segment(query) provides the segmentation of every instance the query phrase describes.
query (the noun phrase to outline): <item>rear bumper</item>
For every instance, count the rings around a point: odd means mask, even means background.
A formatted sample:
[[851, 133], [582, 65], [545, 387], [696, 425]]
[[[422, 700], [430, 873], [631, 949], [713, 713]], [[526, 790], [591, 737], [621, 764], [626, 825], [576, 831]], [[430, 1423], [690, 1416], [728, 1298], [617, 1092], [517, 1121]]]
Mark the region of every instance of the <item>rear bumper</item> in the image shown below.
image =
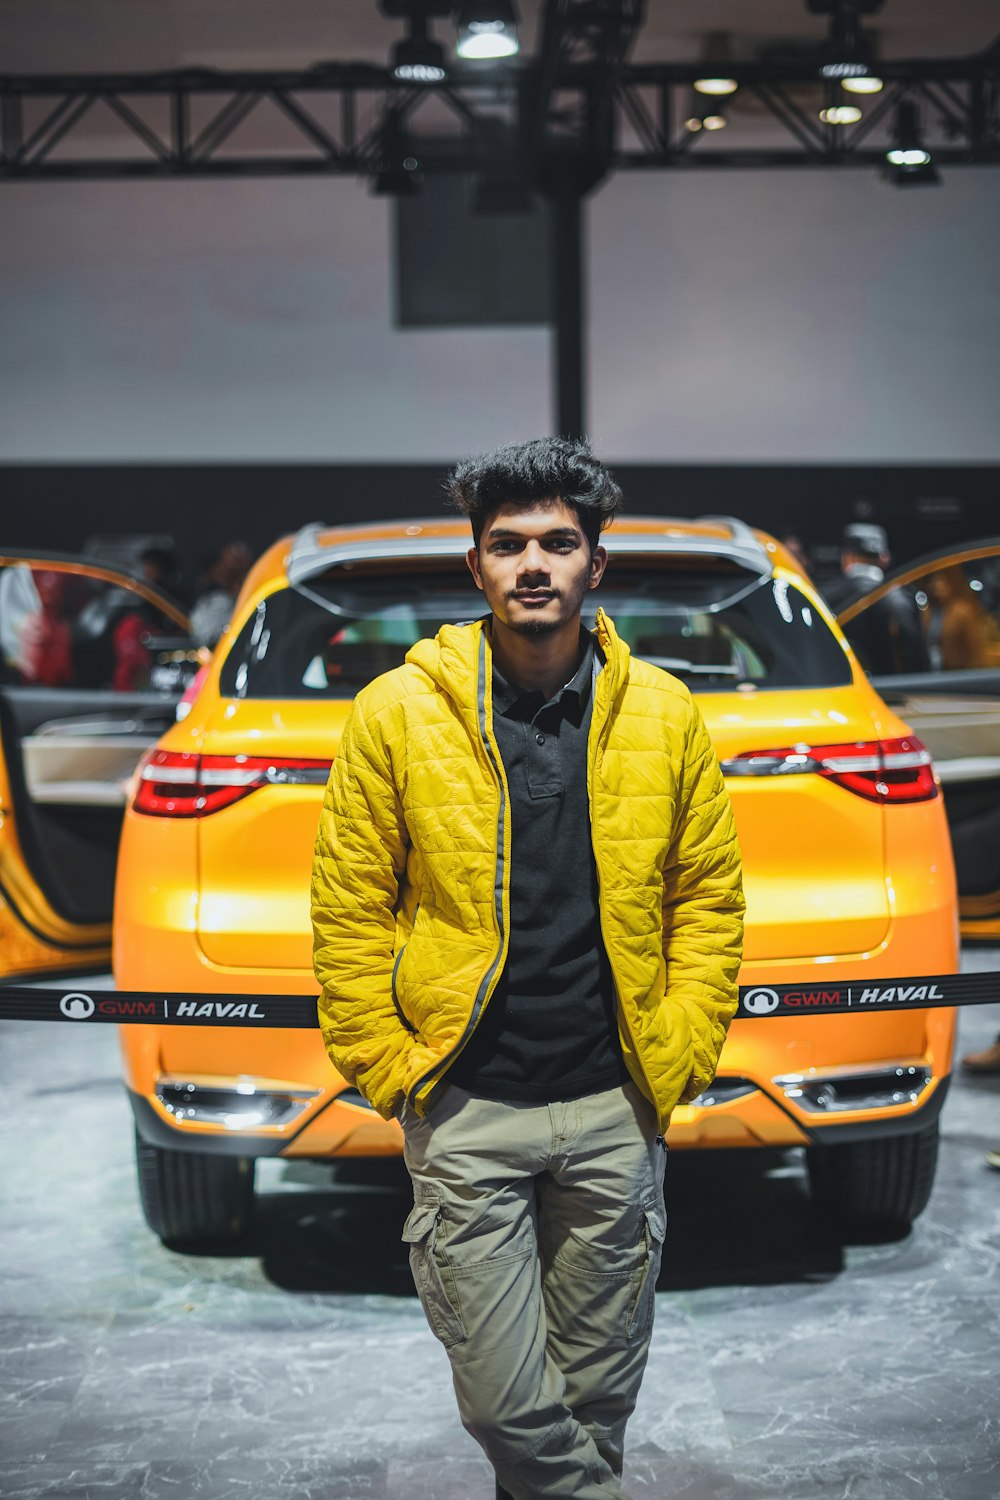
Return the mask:
[[246, 1157], [279, 1157], [321, 1159], [401, 1155], [403, 1134], [395, 1120], [386, 1121], [367, 1106], [344, 1098], [345, 1091], [318, 1097], [289, 1126], [261, 1131], [250, 1129], [228, 1129], [196, 1123], [176, 1123], [155, 1090], [150, 1096], [129, 1088], [127, 1092], [138, 1133], [150, 1144], [168, 1150]]
[[708, 1108], [680, 1105], [674, 1113], [666, 1141], [674, 1149], [822, 1147], [915, 1134], [933, 1125], [942, 1110], [950, 1084], [950, 1074], [930, 1081], [916, 1104], [865, 1112], [859, 1117], [844, 1113], [820, 1123], [805, 1119], [773, 1084], [731, 1102]]
[[[321, 1100], [287, 1129], [264, 1132], [178, 1124], [171, 1117], [156, 1094], [151, 1098], [129, 1089], [128, 1094], [139, 1135], [160, 1149], [246, 1157], [278, 1157], [322, 1159], [399, 1155], [402, 1149], [402, 1132], [395, 1121], [386, 1121], [365, 1106], [339, 1094]], [[679, 1149], [751, 1147], [821, 1147], [917, 1133], [935, 1124], [951, 1084], [949, 1075], [930, 1082], [917, 1104], [858, 1119], [843, 1116], [820, 1124], [808, 1124], [794, 1116], [778, 1088], [758, 1090], [733, 1102], [712, 1107], [678, 1106], [667, 1138], [670, 1145]]]

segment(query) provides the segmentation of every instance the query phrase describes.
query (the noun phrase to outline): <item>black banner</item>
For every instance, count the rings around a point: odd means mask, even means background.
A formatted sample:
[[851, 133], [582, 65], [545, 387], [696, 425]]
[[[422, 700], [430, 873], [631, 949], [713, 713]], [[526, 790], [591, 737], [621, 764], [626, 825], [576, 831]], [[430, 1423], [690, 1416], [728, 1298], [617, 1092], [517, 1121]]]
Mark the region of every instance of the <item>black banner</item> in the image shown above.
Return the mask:
[[164, 994], [103, 989], [0, 986], [0, 1019], [170, 1025], [318, 1029], [316, 996], [226, 994]]
[[992, 1003], [1000, 1002], [1000, 972], [975, 973], [841, 981], [831, 979], [820, 982], [741, 987], [737, 1017], [743, 1019], [789, 1016], [882, 1012]]
[[[18, 986], [0, 984], [0, 1019], [99, 1023], [309, 1029], [318, 1028], [316, 995], [164, 994], [97, 989]], [[745, 986], [741, 987], [737, 1019], [876, 1013], [1000, 1002], [1000, 972], [977, 973], [856, 980]]]

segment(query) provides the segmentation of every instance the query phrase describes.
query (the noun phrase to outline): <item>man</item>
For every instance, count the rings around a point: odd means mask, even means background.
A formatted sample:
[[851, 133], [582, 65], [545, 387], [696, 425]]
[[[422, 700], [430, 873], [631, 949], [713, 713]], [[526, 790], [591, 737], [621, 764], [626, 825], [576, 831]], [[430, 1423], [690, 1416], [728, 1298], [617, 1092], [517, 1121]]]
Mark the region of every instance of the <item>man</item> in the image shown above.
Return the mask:
[[[894, 588], [847, 624], [845, 632], [865, 671], [874, 676], [927, 672], [931, 669], [929, 654], [918, 609], [912, 596], [902, 588]], [[878, 524], [858, 522], [844, 528], [841, 540], [841, 575], [823, 588], [831, 610], [838, 614], [883, 582], [891, 558], [886, 530]]]
[[594, 634], [580, 628], [583, 598], [599, 585], [608, 557], [598, 538], [620, 504], [620, 490], [586, 445], [547, 438], [463, 462], [450, 478], [451, 497], [473, 524], [468, 565], [491, 613], [472, 624], [445, 627], [360, 693], [332, 771], [318, 834], [312, 895], [322, 1031], [333, 1062], [383, 1116], [400, 1118], [415, 1201], [403, 1234], [429, 1325], [448, 1349], [462, 1421], [491, 1459], [500, 1496], [620, 1500], [624, 1436], [646, 1361], [665, 1218], [662, 1191], [665, 1131], [675, 1102], [694, 1099], [711, 1081], [736, 1000], [743, 911], [738, 844], [718, 762], [688, 689], [661, 670], [633, 658], [601, 610]]
[[882, 582], [891, 560], [887, 534], [883, 526], [872, 523], [859, 522], [846, 525], [841, 533], [840, 556], [840, 575], [826, 586], [825, 593], [831, 606], [837, 613]]

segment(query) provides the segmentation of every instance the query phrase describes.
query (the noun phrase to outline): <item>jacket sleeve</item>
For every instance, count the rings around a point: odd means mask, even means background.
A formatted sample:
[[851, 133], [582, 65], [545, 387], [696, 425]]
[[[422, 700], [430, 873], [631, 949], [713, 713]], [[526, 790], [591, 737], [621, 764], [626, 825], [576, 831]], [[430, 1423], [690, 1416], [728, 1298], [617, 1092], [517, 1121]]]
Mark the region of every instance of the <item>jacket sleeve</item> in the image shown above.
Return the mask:
[[693, 1065], [680, 1102], [696, 1098], [713, 1079], [727, 1031], [738, 1004], [737, 978], [742, 954], [744, 900], [741, 873], [741, 855], [730, 802], [718, 760], [698, 708], [692, 701], [674, 835], [664, 870], [663, 941], [667, 973], [666, 1002], [679, 1004], [687, 1015], [693, 1042]]
[[325, 1045], [335, 1067], [385, 1117], [389, 1116], [402, 1091], [406, 1056], [414, 1038], [401, 1022], [391, 995], [396, 906], [408, 843], [403, 812], [387, 747], [366, 723], [360, 703], [356, 703], [331, 769], [316, 840], [311, 891], [314, 969], [322, 991], [319, 1001], [319, 1021]]

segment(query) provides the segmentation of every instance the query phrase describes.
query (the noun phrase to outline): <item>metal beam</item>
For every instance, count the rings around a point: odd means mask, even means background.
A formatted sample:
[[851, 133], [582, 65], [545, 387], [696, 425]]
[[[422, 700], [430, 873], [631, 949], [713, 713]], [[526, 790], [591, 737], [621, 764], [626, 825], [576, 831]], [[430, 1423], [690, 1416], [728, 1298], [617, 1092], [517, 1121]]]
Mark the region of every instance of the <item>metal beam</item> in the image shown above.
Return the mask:
[[[424, 103], [437, 96], [470, 128], [459, 149], [446, 155], [422, 150], [421, 169], [432, 172], [474, 172], [484, 165], [491, 119], [520, 123], [530, 175], [546, 189], [562, 192], [571, 178], [583, 193], [612, 170], [813, 167], [868, 168], [881, 163], [882, 153], [869, 144], [875, 124], [884, 124], [889, 106], [905, 95], [921, 98], [937, 166], [1000, 163], [1000, 46], [971, 57], [879, 62], [886, 89], [857, 126], [823, 131], [788, 94], [792, 85], [822, 86], [815, 70], [799, 64], [725, 63], [725, 73], [760, 101], [783, 133], [782, 145], [739, 145], [738, 126], [730, 125], [727, 141], [695, 139], [671, 120], [672, 102], [715, 65], [711, 63], [630, 63], [620, 60], [639, 7], [616, 6], [618, 54], [598, 59], [594, 48], [611, 33], [584, 30], [584, 17], [594, 6], [574, 8], [570, 0], [551, 0], [552, 38], [538, 63], [499, 66], [487, 75], [459, 68], [442, 85], [418, 89], [398, 83], [384, 67], [333, 63], [297, 72], [187, 70], [174, 73], [0, 77], [0, 180], [373, 174], [385, 117], [405, 106], [410, 128]], [[267, 151], [240, 150], [236, 133], [251, 112], [274, 109], [297, 130], [298, 142]], [[114, 154], [87, 141], [87, 116], [98, 103], [114, 114], [128, 150]], [[144, 113], [152, 99], [167, 102], [167, 135]], [[209, 103], [211, 117], [196, 132], [191, 122]], [[554, 29], [561, 16], [568, 30], [560, 41]], [[69, 140], [73, 154], [58, 151]]]
[[553, 371], [554, 385], [555, 431], [559, 436], [575, 438], [586, 434], [585, 362], [585, 332], [587, 325], [585, 302], [584, 245], [581, 196], [572, 190], [552, 196], [550, 270], [555, 318], [553, 327], [554, 353]]

